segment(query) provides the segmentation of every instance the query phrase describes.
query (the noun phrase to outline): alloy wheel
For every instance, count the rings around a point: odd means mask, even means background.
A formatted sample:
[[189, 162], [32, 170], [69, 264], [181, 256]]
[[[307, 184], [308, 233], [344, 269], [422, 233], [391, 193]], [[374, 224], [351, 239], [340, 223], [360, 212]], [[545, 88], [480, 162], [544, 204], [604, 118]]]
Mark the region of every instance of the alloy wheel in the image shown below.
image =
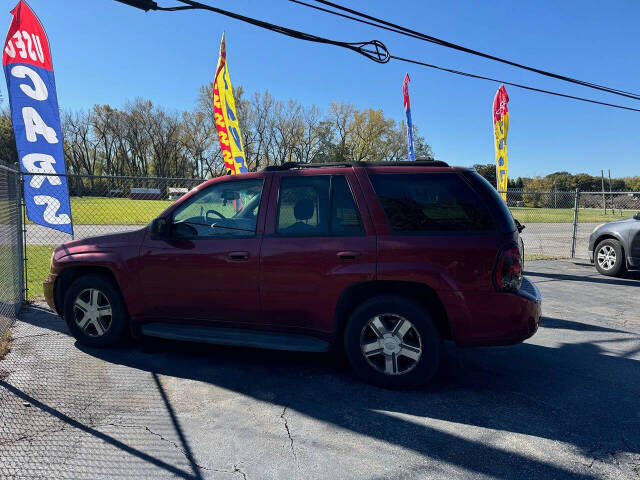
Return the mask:
[[370, 319], [361, 331], [360, 340], [361, 352], [369, 364], [376, 370], [387, 375], [400, 375], [410, 372], [418, 363], [422, 354], [422, 341], [419, 333], [413, 324], [407, 319], [399, 315], [390, 313], [377, 315]]
[[90, 288], [82, 291], [78, 294], [74, 302], [73, 311], [75, 322], [82, 332], [89, 336], [96, 337], [104, 335], [109, 329], [112, 323], [112, 307], [106, 295], [98, 289]]
[[605, 245], [599, 249], [597, 256], [597, 260], [600, 267], [605, 270], [609, 270], [613, 268], [616, 262], [616, 254], [615, 249], [609, 245]]

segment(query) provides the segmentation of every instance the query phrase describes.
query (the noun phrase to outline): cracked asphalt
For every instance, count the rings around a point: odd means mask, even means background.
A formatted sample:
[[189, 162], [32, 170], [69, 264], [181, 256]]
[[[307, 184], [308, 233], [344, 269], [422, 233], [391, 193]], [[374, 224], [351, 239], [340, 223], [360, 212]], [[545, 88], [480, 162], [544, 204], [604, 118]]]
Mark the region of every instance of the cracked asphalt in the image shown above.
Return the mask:
[[472, 478], [551, 479], [640, 478], [640, 275], [615, 280], [598, 275], [588, 264], [565, 261], [528, 262], [528, 276], [542, 290], [544, 318], [538, 333], [524, 344], [508, 347], [466, 349], [446, 348], [442, 371], [434, 383], [418, 392], [393, 392], [362, 384], [353, 377], [343, 361], [324, 354], [276, 352], [151, 340], [110, 350], [89, 349], [76, 344], [62, 321], [39, 303], [26, 309], [13, 329], [13, 350], [0, 365], [0, 477], [26, 479], [176, 478], [195, 479], [355, 479]]

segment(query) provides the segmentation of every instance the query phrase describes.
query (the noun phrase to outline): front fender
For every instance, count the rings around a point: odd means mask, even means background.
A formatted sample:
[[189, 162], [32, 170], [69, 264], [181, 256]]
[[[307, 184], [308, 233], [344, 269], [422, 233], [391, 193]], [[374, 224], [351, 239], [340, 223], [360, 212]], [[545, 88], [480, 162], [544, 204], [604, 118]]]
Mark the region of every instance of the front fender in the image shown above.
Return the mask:
[[52, 273], [60, 277], [74, 269], [82, 269], [90, 272], [93, 270], [106, 270], [113, 276], [122, 295], [128, 310], [131, 313], [137, 311], [141, 302], [138, 295], [134, 295], [137, 280], [132, 272], [133, 263], [137, 261], [136, 257], [128, 259], [124, 258], [119, 252], [111, 251], [101, 251], [97, 250], [84, 252], [68, 253], [61, 256], [54, 255], [52, 266]]

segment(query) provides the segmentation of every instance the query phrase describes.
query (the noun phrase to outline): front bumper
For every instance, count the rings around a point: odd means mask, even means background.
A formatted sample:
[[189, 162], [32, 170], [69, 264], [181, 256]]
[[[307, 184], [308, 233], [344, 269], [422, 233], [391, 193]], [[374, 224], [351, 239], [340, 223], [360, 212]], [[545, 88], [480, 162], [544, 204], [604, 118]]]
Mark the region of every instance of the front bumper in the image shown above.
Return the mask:
[[51, 273], [44, 279], [43, 286], [44, 296], [47, 303], [52, 310], [57, 311], [55, 303], [55, 292], [54, 288], [57, 275], [52, 273]]

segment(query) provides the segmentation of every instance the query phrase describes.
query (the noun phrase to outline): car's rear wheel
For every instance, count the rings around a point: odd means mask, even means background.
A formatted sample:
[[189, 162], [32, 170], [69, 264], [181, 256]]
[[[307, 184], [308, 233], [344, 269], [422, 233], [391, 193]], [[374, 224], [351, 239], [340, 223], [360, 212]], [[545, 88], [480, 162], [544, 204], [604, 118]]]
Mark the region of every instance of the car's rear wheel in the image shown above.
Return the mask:
[[439, 365], [441, 340], [437, 329], [429, 313], [418, 304], [409, 299], [395, 296], [381, 296], [366, 301], [353, 312], [346, 326], [344, 340], [346, 353], [351, 365], [357, 374], [366, 381], [388, 388], [415, 388], [429, 381], [435, 374]]
[[613, 276], [621, 274], [625, 268], [625, 260], [622, 246], [619, 241], [612, 239], [605, 239], [596, 246], [594, 258], [596, 268], [602, 275]]
[[128, 322], [126, 309], [119, 292], [110, 280], [98, 275], [87, 275], [79, 278], [72, 283], [65, 294], [64, 307], [64, 319], [75, 338], [82, 344], [97, 347], [106, 347], [114, 345], [122, 338]]

